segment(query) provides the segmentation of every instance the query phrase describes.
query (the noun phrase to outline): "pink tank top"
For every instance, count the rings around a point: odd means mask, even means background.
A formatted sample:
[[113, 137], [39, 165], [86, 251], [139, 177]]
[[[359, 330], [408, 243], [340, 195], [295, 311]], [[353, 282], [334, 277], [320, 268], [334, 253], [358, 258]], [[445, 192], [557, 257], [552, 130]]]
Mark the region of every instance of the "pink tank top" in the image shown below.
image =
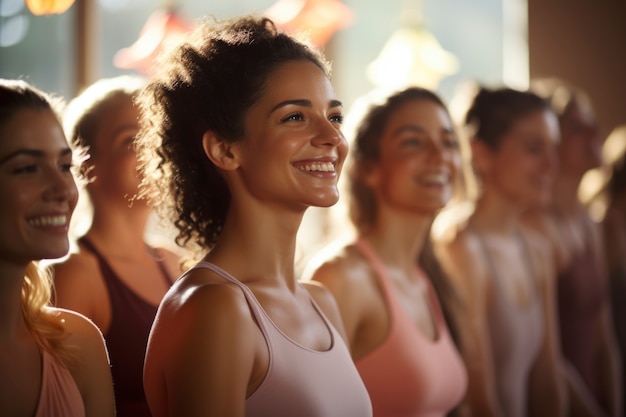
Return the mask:
[[86, 414], [82, 396], [70, 372], [64, 364], [45, 350], [43, 350], [42, 357], [42, 382], [38, 406], [34, 417], [84, 417]]
[[211, 270], [241, 288], [260, 329], [265, 337], [269, 353], [269, 367], [263, 381], [256, 391], [246, 400], [246, 417], [296, 417], [372, 417], [372, 411], [370, 399], [343, 340], [312, 299], [311, 303], [330, 332], [332, 341], [331, 346], [327, 351], [316, 351], [300, 345], [287, 337], [270, 319], [250, 289], [225, 271], [213, 264], [206, 262], [199, 262], [196, 267], [203, 267]]
[[362, 239], [356, 242], [357, 247], [374, 268], [381, 286], [389, 312], [390, 322], [389, 334], [382, 344], [357, 362], [357, 367], [370, 394], [375, 416], [380, 417], [443, 417], [459, 403], [465, 394], [467, 383], [467, 372], [457, 349], [450, 336], [437, 298], [429, 280], [425, 278], [436, 323], [438, 338], [434, 341], [423, 335], [405, 312], [396, 296], [382, 263], [369, 245]]

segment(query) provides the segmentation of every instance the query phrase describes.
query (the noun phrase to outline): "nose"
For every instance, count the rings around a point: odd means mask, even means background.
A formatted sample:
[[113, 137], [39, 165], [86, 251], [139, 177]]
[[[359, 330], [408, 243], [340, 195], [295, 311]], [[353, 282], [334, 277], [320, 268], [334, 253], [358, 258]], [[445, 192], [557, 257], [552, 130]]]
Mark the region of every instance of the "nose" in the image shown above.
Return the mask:
[[440, 162], [451, 158], [450, 151], [443, 144], [437, 141], [429, 141], [429, 149], [428, 147], [429, 152], [428, 154], [430, 159]]
[[312, 141], [314, 145], [319, 146], [338, 146], [342, 144], [347, 142], [344, 136], [339, 127], [327, 119], [323, 119], [317, 124], [317, 128], [314, 136]]
[[51, 170], [46, 179], [46, 187], [44, 197], [50, 201], [57, 201], [62, 202], [74, 200], [77, 196], [78, 190], [73, 175], [70, 173], [57, 170]]

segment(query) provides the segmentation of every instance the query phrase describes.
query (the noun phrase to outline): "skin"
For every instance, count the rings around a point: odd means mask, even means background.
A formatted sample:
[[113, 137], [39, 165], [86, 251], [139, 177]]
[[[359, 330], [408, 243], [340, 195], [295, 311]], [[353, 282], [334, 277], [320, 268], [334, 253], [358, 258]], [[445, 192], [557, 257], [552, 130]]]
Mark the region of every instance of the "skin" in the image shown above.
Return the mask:
[[[429, 100], [422, 99], [408, 101], [396, 110], [389, 120], [380, 139], [380, 158], [360, 171], [364, 181], [376, 195], [377, 207], [376, 217], [372, 225], [360, 233], [380, 256], [398, 298], [415, 325], [428, 339], [435, 340], [439, 336], [434, 313], [423, 281], [424, 277], [417, 267], [416, 261], [424, 243], [431, 223], [438, 210], [442, 208], [452, 195], [454, 178], [460, 165], [460, 154], [450, 118], [440, 105]], [[391, 326], [387, 305], [374, 271], [352, 243], [318, 267], [304, 274], [303, 278], [319, 282], [330, 289], [338, 303], [346, 332], [352, 356], [355, 361], [373, 351], [385, 340]]]
[[[555, 162], [555, 145], [559, 136], [556, 118], [552, 113], [539, 111], [519, 118], [501, 140], [499, 147], [494, 150], [476, 139], [472, 144], [473, 163], [481, 179], [482, 192], [469, 216], [461, 216], [451, 221], [446, 230], [437, 236], [436, 251], [460, 298], [457, 314], [464, 324], [458, 327], [462, 354], [468, 367], [469, 385], [466, 401], [474, 416], [505, 416], [496, 394], [495, 368], [499, 366], [493, 359], [487, 318], [494, 295], [494, 280], [498, 279], [510, 302], [523, 309], [530, 301], [529, 296], [533, 287], [537, 288], [543, 310], [544, 332], [542, 346], [529, 372], [528, 387], [528, 416], [564, 416], [564, 395], [559, 376], [559, 343], [557, 338], [553, 270], [549, 258], [550, 248], [540, 236], [520, 226], [519, 217], [528, 206], [548, 199]], [[483, 240], [498, 276], [492, 273], [479, 239]], [[520, 239], [525, 239], [529, 252], [527, 261]]]
[[[139, 130], [139, 109], [133, 105], [132, 97], [117, 95], [109, 101], [99, 118], [99, 123], [90, 158], [87, 162], [92, 180], [87, 186], [87, 191], [93, 207], [93, 221], [86, 237], [107, 260], [122, 282], [148, 303], [158, 305], [168, 288], [157, 260], [163, 260], [170, 279], [179, 276], [178, 255], [164, 248], [150, 249], [145, 240], [146, 230], [151, 209], [143, 200], [129, 201], [137, 192], [140, 181], [137, 171], [137, 160], [132, 141]], [[91, 252], [81, 247], [65, 261], [54, 265], [56, 294], [55, 305], [82, 313], [88, 317], [106, 334], [110, 326], [112, 311], [108, 293], [97, 257]]]
[[[246, 135], [236, 144], [223, 143], [215, 132], [207, 131], [202, 139], [206, 157], [219, 168], [229, 187], [232, 198], [226, 222], [217, 244], [205, 258], [228, 272], [250, 288], [272, 320], [289, 338], [311, 349], [322, 351], [330, 349], [331, 335], [309, 300], [310, 293], [326, 311], [333, 311], [333, 297], [320, 287], [299, 285], [294, 276], [295, 237], [305, 211], [310, 206], [330, 206], [338, 200], [337, 180], [347, 151], [347, 143], [340, 131], [341, 109], [328, 79], [318, 67], [309, 61], [289, 61], [271, 72], [266, 81], [266, 86], [259, 99], [246, 115]], [[177, 282], [167, 294], [155, 321], [148, 345], [144, 376], [146, 394], [154, 416], [243, 416], [246, 399], [259, 387], [268, 368], [268, 353], [265, 340], [240, 289], [207, 269], [197, 269]], [[329, 172], [308, 171], [304, 168], [315, 163], [328, 164]], [[340, 319], [336, 310], [328, 319], [340, 330]]]
[[[77, 201], [77, 190], [70, 170], [72, 157], [59, 122], [49, 110], [19, 110], [0, 131], [0, 193], [3, 203], [0, 209], [0, 227], [3, 231], [0, 241], [0, 274], [3, 278], [0, 284], [0, 415], [33, 416], [37, 406], [41, 384], [41, 356], [40, 347], [27, 327], [22, 314], [20, 298], [21, 288], [27, 266], [31, 261], [61, 257], [70, 249], [67, 234], [70, 217]], [[87, 416], [114, 416], [113, 390], [107, 355], [101, 333], [88, 319], [76, 313], [54, 308], [67, 333], [64, 343], [72, 347], [76, 363], [70, 370], [83, 398]]]
[[[572, 108], [561, 122], [561, 132], [562, 140], [559, 146], [559, 167], [552, 190], [553, 197], [550, 203], [528, 212], [525, 216], [525, 222], [548, 239], [554, 256], [552, 260], [558, 273], [565, 270], [571, 259], [583, 250], [586, 245], [590, 245], [598, 260], [605, 256], [601, 226], [593, 221], [578, 198], [578, 188], [584, 174], [589, 170], [599, 165], [602, 139], [591, 107], [581, 103]], [[607, 294], [597, 325], [598, 334], [588, 336], [598, 341], [597, 365], [603, 396], [598, 400], [594, 399], [575, 369], [568, 363], [563, 364], [572, 401], [572, 414], [583, 416], [621, 416], [623, 405], [621, 394], [622, 381], [619, 372], [621, 362], [616, 343], [611, 314], [610, 301]], [[598, 267], [602, 272], [606, 266], [599, 262]]]

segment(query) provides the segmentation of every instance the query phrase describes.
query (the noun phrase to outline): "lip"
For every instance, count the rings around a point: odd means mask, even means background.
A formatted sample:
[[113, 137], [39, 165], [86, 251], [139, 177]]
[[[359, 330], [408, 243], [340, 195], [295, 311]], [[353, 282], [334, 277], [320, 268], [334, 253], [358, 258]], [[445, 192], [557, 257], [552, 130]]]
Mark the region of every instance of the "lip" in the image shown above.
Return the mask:
[[416, 180], [420, 185], [432, 187], [445, 187], [451, 185], [451, 178], [449, 172], [436, 171], [438, 172], [433, 172], [423, 173], [416, 176]]
[[26, 221], [32, 227], [41, 230], [45, 230], [59, 232], [66, 232], [69, 228], [71, 217], [70, 213], [66, 212], [55, 212], [53, 213], [47, 213], [29, 216]]
[[297, 170], [306, 174], [321, 177], [337, 177], [337, 158], [333, 156], [323, 156], [323, 157], [301, 160], [291, 163]]

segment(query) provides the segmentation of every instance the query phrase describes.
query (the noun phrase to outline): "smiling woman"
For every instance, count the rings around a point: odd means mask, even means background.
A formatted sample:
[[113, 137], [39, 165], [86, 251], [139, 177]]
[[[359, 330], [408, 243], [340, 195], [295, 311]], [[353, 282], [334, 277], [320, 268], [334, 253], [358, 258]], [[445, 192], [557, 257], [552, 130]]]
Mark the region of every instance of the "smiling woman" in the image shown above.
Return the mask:
[[443, 417], [459, 403], [465, 392], [467, 378], [465, 369], [454, 343], [440, 300], [448, 302], [440, 271], [432, 256], [428, 233], [434, 217], [451, 199], [460, 162], [457, 138], [448, 111], [439, 97], [429, 90], [413, 87], [394, 93], [381, 104], [371, 106], [359, 126], [352, 149], [352, 164], [348, 174], [350, 194], [350, 219], [357, 229], [357, 238], [327, 258], [325, 251], [304, 271], [304, 278], [320, 282], [332, 291], [339, 305], [353, 359], [369, 391], [376, 416]]
[[22, 81], [0, 80], [0, 207], [0, 307], [0, 387], [0, 415], [61, 416], [114, 416], [112, 381], [102, 335], [90, 321], [75, 312], [50, 307], [51, 282], [49, 276], [38, 268], [37, 261], [65, 256], [69, 248], [68, 225], [77, 201], [77, 189], [71, 172], [72, 155], [59, 121], [46, 95]]
[[343, 327], [331, 294], [319, 286], [297, 283], [294, 270], [296, 235], [306, 209], [311, 206], [327, 207], [338, 202], [337, 182], [348, 148], [340, 129], [342, 118], [341, 104], [336, 98], [323, 57], [308, 45], [276, 30], [271, 20], [244, 17], [220, 22], [205, 22], [163, 60], [158, 73], [140, 98], [143, 126], [137, 141], [144, 177], [144, 191], [177, 226], [179, 244], [195, 244], [202, 259], [178, 280], [162, 301], [149, 338], [144, 374], [146, 396], [153, 416], [327, 416], [366, 417], [372, 414], [369, 398], [342, 338]]

